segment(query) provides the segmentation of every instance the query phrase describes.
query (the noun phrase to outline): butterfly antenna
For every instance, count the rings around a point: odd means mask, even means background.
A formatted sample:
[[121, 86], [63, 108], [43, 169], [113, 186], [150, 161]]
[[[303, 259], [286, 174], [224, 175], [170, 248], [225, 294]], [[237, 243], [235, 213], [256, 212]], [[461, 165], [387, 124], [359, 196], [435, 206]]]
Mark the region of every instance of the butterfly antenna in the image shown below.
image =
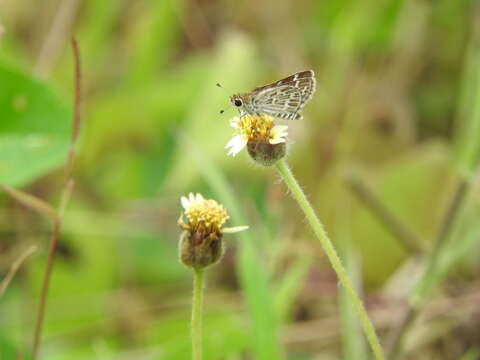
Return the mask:
[[[216, 86], [226, 91], [228, 90], [222, 85], [223, 84], [218, 83], [216, 83]], [[218, 112], [221, 114], [222, 114], [226, 111], [224, 110], [223, 109]]]
[[225, 91], [229, 92], [229, 89], [228, 89], [221, 84], [220, 83], [216, 83], [216, 86], [224, 90]]

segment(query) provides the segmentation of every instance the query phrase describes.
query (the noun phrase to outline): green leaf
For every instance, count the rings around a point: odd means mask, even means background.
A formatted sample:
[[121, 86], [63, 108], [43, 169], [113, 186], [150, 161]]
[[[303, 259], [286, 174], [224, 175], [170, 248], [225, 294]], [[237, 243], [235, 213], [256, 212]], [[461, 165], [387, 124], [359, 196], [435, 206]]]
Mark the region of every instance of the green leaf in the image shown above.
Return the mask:
[[277, 315], [279, 323], [286, 323], [289, 319], [290, 314], [294, 306], [297, 294], [299, 293], [313, 261], [312, 257], [309, 255], [303, 254], [297, 258], [295, 262], [285, 273], [281, 280], [277, 285], [275, 291], [275, 296], [273, 300], [276, 315]]
[[70, 134], [70, 123], [71, 113], [68, 107], [62, 102], [52, 89], [45, 84], [0, 61], [0, 183], [11, 186], [23, 186], [50, 171], [62, 163], [68, 150]]
[[4, 338], [0, 333], [0, 351], [1, 359], [8, 360], [15, 360], [17, 357], [17, 350], [13, 344], [8, 340], [10, 339]]

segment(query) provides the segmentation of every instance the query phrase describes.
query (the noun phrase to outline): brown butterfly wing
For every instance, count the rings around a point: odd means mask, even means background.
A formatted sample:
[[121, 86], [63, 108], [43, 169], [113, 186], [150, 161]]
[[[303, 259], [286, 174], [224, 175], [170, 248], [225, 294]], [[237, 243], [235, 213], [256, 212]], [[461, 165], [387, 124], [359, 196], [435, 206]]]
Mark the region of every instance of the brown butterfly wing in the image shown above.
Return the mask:
[[284, 119], [300, 119], [301, 115], [297, 113], [311, 98], [315, 90], [315, 79], [313, 70], [309, 70], [294, 74], [285, 78], [264, 86], [255, 88], [252, 92], [252, 104], [257, 114], [265, 114]]
[[275, 87], [263, 89], [257, 95], [252, 98], [252, 104], [255, 110], [255, 113], [268, 115], [279, 118], [286, 119], [298, 119], [302, 117], [297, 112], [301, 109], [302, 103], [302, 97], [300, 89], [294, 87], [289, 85], [281, 85]]

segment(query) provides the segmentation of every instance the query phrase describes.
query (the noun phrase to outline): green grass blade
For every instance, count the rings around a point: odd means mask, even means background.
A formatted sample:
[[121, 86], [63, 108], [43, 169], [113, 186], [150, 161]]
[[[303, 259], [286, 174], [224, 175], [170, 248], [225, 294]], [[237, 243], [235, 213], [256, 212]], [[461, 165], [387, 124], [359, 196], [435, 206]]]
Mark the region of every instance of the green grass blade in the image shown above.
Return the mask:
[[300, 290], [304, 280], [313, 261], [312, 255], [303, 255], [298, 256], [296, 261], [286, 272], [279, 284], [276, 286], [274, 302], [276, 315], [280, 323], [283, 323], [287, 321], [296, 297]]
[[480, 47], [477, 41], [471, 41], [467, 54], [460, 101], [459, 126], [457, 137], [457, 144], [456, 161], [462, 173], [468, 176], [472, 175], [477, 166], [480, 154], [480, 58]]

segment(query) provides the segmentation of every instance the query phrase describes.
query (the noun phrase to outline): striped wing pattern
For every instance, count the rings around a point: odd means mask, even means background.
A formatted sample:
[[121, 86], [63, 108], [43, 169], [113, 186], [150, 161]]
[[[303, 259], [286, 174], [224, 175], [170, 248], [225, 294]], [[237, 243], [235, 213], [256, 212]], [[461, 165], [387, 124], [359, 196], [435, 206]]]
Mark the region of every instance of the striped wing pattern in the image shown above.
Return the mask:
[[283, 119], [292, 120], [302, 119], [302, 115], [298, 113], [310, 99], [315, 91], [316, 80], [313, 70], [309, 70], [294, 74], [271, 84], [256, 88], [251, 93], [251, 103], [256, 113], [260, 114], [264, 114]]

